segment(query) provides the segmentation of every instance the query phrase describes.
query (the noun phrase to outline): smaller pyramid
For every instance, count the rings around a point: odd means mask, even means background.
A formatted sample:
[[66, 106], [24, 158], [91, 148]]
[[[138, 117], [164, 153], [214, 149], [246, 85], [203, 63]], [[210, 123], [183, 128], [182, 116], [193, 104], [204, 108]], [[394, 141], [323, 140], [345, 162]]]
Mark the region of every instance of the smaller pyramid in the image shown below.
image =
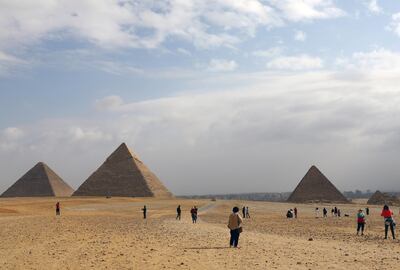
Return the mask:
[[347, 203], [348, 201], [345, 197], [328, 179], [316, 166], [312, 166], [289, 197], [287, 201], [300, 203], [305, 202], [338, 202]]
[[367, 204], [378, 205], [385, 205], [383, 204], [392, 205], [400, 205], [400, 199], [395, 196], [391, 196], [390, 194], [380, 192], [378, 189], [370, 198], [367, 202]]
[[39, 162], [2, 194], [1, 197], [67, 197], [71, 196], [74, 190], [65, 182], [49, 167], [43, 162]]
[[73, 196], [110, 196], [133, 197], [159, 197], [168, 198], [173, 197], [172, 193], [164, 186], [158, 178], [139, 158], [139, 157], [130, 150], [125, 143], [122, 143], [106, 160], [74, 193]]

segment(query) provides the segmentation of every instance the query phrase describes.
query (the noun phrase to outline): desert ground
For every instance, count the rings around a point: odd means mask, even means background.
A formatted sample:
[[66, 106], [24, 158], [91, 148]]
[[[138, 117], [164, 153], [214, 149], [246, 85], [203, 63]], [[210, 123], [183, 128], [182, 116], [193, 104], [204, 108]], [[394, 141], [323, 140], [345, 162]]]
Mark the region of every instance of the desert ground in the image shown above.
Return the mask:
[[[370, 207], [371, 212], [367, 219], [366, 236], [355, 236], [355, 217], [357, 209], [366, 207], [362, 202], [346, 205], [336, 205], [341, 209], [343, 218], [325, 217], [315, 218], [315, 206], [332, 208], [332, 205], [270, 203], [266, 202], [191, 200], [176, 199], [164, 200], [137, 198], [18, 198], [7, 199], [0, 199], [0, 269], [400, 269], [400, 240], [384, 240], [383, 220], [379, 215], [381, 207]], [[234, 205], [240, 206], [249, 206], [251, 218], [244, 220], [244, 232], [240, 235], [239, 249], [229, 248], [229, 232], [226, 225], [228, 217]], [[189, 211], [194, 204], [200, 208], [198, 224], [192, 224]], [[299, 211], [299, 219], [285, 219], [286, 210], [296, 206]], [[177, 204], [182, 206], [182, 221], [175, 220]], [[61, 202], [61, 216], [56, 217], [54, 207], [57, 200]], [[148, 207], [148, 219], [143, 220], [141, 210], [144, 204]], [[399, 209], [394, 207], [395, 214], [399, 214]]]

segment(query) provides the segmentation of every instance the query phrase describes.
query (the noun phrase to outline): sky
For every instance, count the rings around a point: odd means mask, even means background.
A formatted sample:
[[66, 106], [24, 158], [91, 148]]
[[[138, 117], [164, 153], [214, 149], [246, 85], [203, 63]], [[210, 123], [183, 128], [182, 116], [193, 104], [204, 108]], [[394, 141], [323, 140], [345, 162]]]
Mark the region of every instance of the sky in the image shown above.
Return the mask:
[[159, 177], [166, 186], [176, 195], [257, 192], [284, 192], [293, 190], [311, 165], [315, 165], [341, 190], [369, 190], [400, 191], [400, 63], [400, 2], [390, 0], [143, 0], [0, 0], [0, 194], [39, 161], [45, 162], [75, 189], [124, 141]]

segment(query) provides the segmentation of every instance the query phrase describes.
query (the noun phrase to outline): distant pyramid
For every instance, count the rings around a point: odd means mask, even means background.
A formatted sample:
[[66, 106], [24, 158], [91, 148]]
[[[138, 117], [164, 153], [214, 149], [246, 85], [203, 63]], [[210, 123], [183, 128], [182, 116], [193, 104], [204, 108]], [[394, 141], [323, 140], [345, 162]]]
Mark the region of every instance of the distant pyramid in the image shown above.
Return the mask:
[[137, 197], [172, 197], [172, 195], [160, 181], [155, 174], [151, 172], [141, 160], [134, 154], [130, 151], [125, 143], [122, 143], [106, 160], [74, 193], [73, 196], [114, 196]]
[[48, 196], [63, 197], [70, 197], [74, 190], [66, 183], [51, 169], [43, 162], [39, 162], [2, 194], [1, 197], [44, 197]]
[[395, 196], [391, 196], [390, 194], [380, 192], [378, 189], [370, 198], [367, 203], [368, 204], [372, 204], [385, 205], [383, 204], [392, 205], [399, 205], [400, 203], [400, 199]]
[[289, 197], [287, 201], [290, 202], [311, 202], [315, 201], [324, 202], [349, 202], [340, 191], [319, 171], [317, 167], [312, 166]]

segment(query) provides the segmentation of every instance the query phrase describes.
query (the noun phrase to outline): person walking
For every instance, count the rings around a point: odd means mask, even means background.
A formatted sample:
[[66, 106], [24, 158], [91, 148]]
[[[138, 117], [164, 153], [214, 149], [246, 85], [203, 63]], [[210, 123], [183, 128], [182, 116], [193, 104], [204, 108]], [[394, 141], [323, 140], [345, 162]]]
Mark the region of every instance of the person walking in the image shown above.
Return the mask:
[[242, 214], [243, 218], [246, 218], [246, 208], [244, 205], [242, 209]]
[[357, 214], [357, 234], [358, 236], [360, 231], [361, 231], [361, 235], [364, 235], [364, 230], [366, 221], [365, 217], [365, 213], [364, 215], [362, 208], [361, 210], [360, 208]]
[[239, 237], [242, 230], [242, 225], [243, 221], [239, 214], [238, 215], [239, 209], [238, 207], [233, 207], [232, 212], [229, 217], [228, 223], [228, 227], [230, 230], [230, 247], [238, 248]]
[[181, 220], [181, 207], [179, 204], [176, 210], [177, 212], [176, 220], [179, 220], [177, 219]]
[[197, 209], [195, 205], [194, 207], [192, 207], [191, 211], [192, 223], [197, 223]]
[[249, 208], [247, 205], [245, 213], [246, 214], [246, 218], [250, 218], [249, 212]]
[[60, 214], [60, 204], [58, 201], [56, 204], [56, 215], [59, 216]]
[[334, 214], [336, 218], [338, 214], [338, 209], [335, 205], [334, 210]]
[[147, 215], [147, 209], [145, 204], [144, 207], [142, 209], [143, 215], [143, 219], [146, 219]]
[[327, 216], [328, 211], [327, 210], [324, 206], [323, 211], [323, 217], [326, 218]]
[[294, 217], [297, 218], [297, 208], [295, 206], [294, 211]]
[[369, 211], [369, 207], [366, 207], [365, 211], [366, 209], [366, 215], [369, 215], [370, 209]]
[[393, 212], [390, 210], [388, 205], [384, 205], [381, 215], [384, 219], [385, 231], [385, 239], [387, 239], [388, 230], [390, 226], [390, 228], [393, 239], [395, 239], [395, 223], [393, 217]]

